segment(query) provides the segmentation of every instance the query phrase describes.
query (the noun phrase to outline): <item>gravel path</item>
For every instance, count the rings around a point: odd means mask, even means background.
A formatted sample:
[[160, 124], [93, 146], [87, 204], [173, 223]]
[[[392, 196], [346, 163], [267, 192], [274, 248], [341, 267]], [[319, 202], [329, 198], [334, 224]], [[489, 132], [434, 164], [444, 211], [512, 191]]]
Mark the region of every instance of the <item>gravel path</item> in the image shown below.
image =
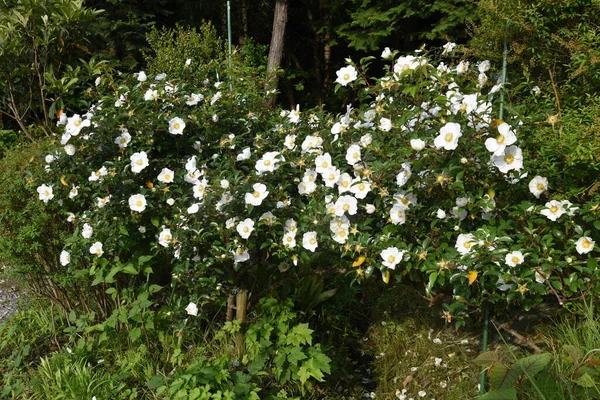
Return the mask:
[[12, 315], [17, 309], [17, 303], [18, 297], [13, 287], [5, 280], [0, 279], [0, 323]]

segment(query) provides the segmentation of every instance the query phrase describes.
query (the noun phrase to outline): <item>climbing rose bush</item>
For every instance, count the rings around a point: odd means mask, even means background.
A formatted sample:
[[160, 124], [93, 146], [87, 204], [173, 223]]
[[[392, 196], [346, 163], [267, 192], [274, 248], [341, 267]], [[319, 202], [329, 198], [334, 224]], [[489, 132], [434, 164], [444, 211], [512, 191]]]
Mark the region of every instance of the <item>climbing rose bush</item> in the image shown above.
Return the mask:
[[96, 104], [85, 114], [67, 118], [59, 149], [48, 164], [48, 180], [36, 183], [41, 201], [60, 201], [73, 225], [73, 238], [66, 243], [61, 260], [82, 276], [93, 276], [95, 285], [124, 287], [131, 274], [141, 282], [152, 280], [177, 292], [173, 306], [184, 316], [186, 304], [195, 304], [199, 309], [242, 287], [258, 292], [295, 272], [331, 268], [346, 270], [355, 280], [371, 279], [423, 282], [427, 295], [443, 292], [446, 320], [459, 320], [471, 308], [486, 302], [505, 304], [518, 301], [527, 309], [550, 293], [562, 302], [583, 292], [596, 291], [597, 274], [594, 238], [597, 234], [598, 205], [578, 205], [552, 195], [552, 182], [541, 176], [530, 177], [526, 133], [534, 127], [526, 116], [512, 115], [502, 121], [496, 119], [501, 84], [488, 83], [489, 62], [445, 64], [420, 53], [404, 56], [386, 51], [387, 66], [379, 78], [367, 78], [368, 59], [349, 64], [338, 71], [338, 90], [352, 90], [357, 99], [340, 116], [317, 110], [273, 110], [264, 106], [265, 99], [248, 76], [229, 75], [222, 83], [208, 76], [198, 85], [198, 79], [175, 81], [163, 76], [142, 80], [131, 77], [116, 87], [100, 87]]

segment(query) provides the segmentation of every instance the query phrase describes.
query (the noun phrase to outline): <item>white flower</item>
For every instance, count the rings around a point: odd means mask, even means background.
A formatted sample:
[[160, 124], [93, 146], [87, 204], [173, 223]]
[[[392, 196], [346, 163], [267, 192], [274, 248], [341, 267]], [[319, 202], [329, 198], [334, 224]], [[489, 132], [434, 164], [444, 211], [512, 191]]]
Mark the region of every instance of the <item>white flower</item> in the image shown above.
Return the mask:
[[392, 53], [389, 47], [385, 47], [381, 55], [381, 58], [384, 59], [391, 59], [392, 55]]
[[426, 144], [423, 140], [419, 139], [411, 139], [410, 142], [411, 147], [416, 151], [420, 151], [424, 149]]
[[92, 244], [92, 245], [89, 249], [89, 251], [90, 253], [99, 257], [103, 255], [103, 244], [100, 242], [96, 242]]
[[565, 212], [563, 205], [560, 201], [552, 200], [545, 204], [546, 208], [539, 212], [550, 220], [555, 221], [562, 216]]
[[304, 233], [302, 243], [303, 248], [304, 248], [312, 252], [314, 252], [318, 246], [317, 237], [317, 233], [314, 231], [310, 231], [312, 232], [308, 232]]
[[132, 172], [137, 173], [141, 172], [144, 168], [146, 168], [149, 164], [148, 158], [146, 152], [142, 151], [141, 152], [137, 152], [131, 155], [130, 158], [131, 164], [131, 168]]
[[372, 204], [366, 204], [365, 206], [365, 210], [367, 213], [368, 214], [373, 214], [376, 210], [375, 206]]
[[469, 65], [470, 63], [467, 61], [460, 61], [456, 68], [456, 73], [458, 74], [462, 74], [468, 71]]
[[494, 138], [489, 138], [485, 141], [485, 145], [488, 151], [492, 152], [496, 156], [503, 156], [505, 152], [506, 147], [516, 143], [517, 139], [515, 134], [507, 123], [501, 123], [498, 127], [499, 135]]
[[159, 234], [158, 243], [162, 246], [167, 248], [172, 241], [173, 239], [170, 228], [163, 228], [161, 232]]
[[407, 55], [409, 56], [399, 57], [394, 65], [393, 70], [395, 74], [400, 74], [405, 71], [412, 70], [418, 67], [421, 63], [421, 59], [411, 55]]
[[436, 213], [436, 217], [439, 219], [445, 219], [447, 216], [446, 212], [444, 210], [440, 209], [438, 209]]
[[269, 193], [266, 189], [265, 185], [261, 183], [255, 183], [253, 186], [254, 191], [251, 193], [245, 193], [245, 200], [246, 204], [249, 204], [255, 206], [259, 206]]
[[87, 223], [86, 222], [83, 226], [82, 231], [82, 237], [86, 239], [87, 239], [91, 237], [93, 233], [93, 229], [91, 225]]
[[330, 168], [332, 167], [332, 161], [331, 157], [329, 153], [325, 153], [321, 155], [320, 155], [315, 158], [315, 169], [317, 173], [321, 173], [322, 174]]
[[325, 183], [325, 186], [333, 188], [338, 182], [340, 178], [341, 174], [340, 170], [334, 167], [332, 167], [322, 173], [322, 177]]
[[69, 193], [69, 198], [71, 199], [77, 196], [78, 194], [78, 192], [79, 186], [73, 186]]
[[272, 225], [273, 222], [277, 219], [273, 213], [269, 211], [262, 214], [259, 219], [260, 220], [265, 221], [263, 222], [267, 225]]
[[293, 232], [287, 231], [289, 232], [285, 232], [282, 240], [285, 247], [292, 248], [296, 247], [295, 232]]
[[505, 262], [508, 266], [513, 267], [523, 263], [524, 261], [524, 256], [521, 251], [513, 251], [505, 255]]
[[254, 229], [254, 222], [251, 218], [247, 218], [244, 220], [237, 224], [236, 229], [240, 236], [244, 239], [248, 239], [250, 235]]
[[175, 204], [175, 200], [172, 198], [170, 198], [166, 200], [166, 203], [170, 206], [174, 205]]
[[287, 219], [289, 220], [286, 220], [284, 227], [285, 232], [291, 232], [295, 235], [296, 233], [297, 225], [296, 221], [292, 219]]
[[595, 241], [593, 240], [589, 237], [582, 237], [576, 241], [576, 251], [580, 254], [584, 254], [588, 253], [592, 251], [594, 247]]
[[478, 70], [480, 73], [484, 73], [488, 71], [490, 68], [490, 61], [488, 60], [483, 60], [478, 66]]
[[60, 262], [62, 266], [65, 266], [69, 264], [71, 260], [70, 253], [64, 250], [63, 250], [60, 255]]
[[185, 309], [185, 310], [188, 315], [197, 316], [198, 312], [198, 308], [196, 304], [192, 302], [190, 302], [186, 308]]
[[184, 121], [181, 118], [177, 117], [173, 117], [169, 122], [169, 131], [171, 134], [178, 135], [182, 135], [184, 129], [186, 125]]
[[539, 176], [535, 176], [530, 182], [529, 185], [529, 189], [532, 194], [537, 198], [539, 198], [541, 194], [547, 190], [548, 188], [548, 182], [547, 178]]
[[434, 144], [437, 149], [453, 150], [457, 148], [458, 140], [462, 135], [461, 131], [461, 127], [458, 123], [450, 122], [447, 123], [441, 128], [440, 133], [434, 140]]
[[160, 73], [156, 75], [155, 78], [156, 81], [160, 81], [166, 79], [166, 73]]
[[49, 154], [45, 156], [45, 162], [49, 164], [53, 162], [54, 160], [54, 156], [50, 154]]
[[344, 195], [338, 198], [334, 205], [335, 216], [343, 216], [346, 212], [350, 215], [355, 215], [357, 212], [357, 200], [354, 196]]
[[102, 208], [107, 204], [110, 202], [111, 197], [110, 195], [102, 198], [100, 197], [97, 198], [97, 204], [98, 208]]
[[186, 100], [186, 104], [190, 106], [196, 105], [197, 104], [202, 101], [203, 101], [204, 97], [202, 94], [193, 94], [189, 96], [187, 95], [183, 96]]
[[349, 230], [347, 226], [343, 225], [333, 230], [332, 231], [332, 239], [337, 242], [341, 244], [343, 244], [347, 241], [349, 234]]
[[204, 178], [200, 181], [198, 181], [194, 184], [193, 189], [193, 196], [198, 199], [201, 200], [205, 197], [206, 191], [206, 189], [208, 185], [208, 181]]
[[336, 82], [342, 85], [342, 86], [346, 86], [349, 83], [357, 79], [357, 73], [356, 69], [352, 66], [347, 66], [342, 68], [336, 72], [337, 77]]
[[228, 189], [230, 185], [229, 181], [225, 179], [222, 179], [220, 182], [220, 187], [223, 189]]
[[397, 264], [401, 262], [405, 251], [401, 251], [395, 247], [388, 247], [381, 252], [380, 255], [384, 261], [382, 264], [388, 268], [394, 270]]
[[386, 118], [382, 118], [381, 117], [379, 126], [378, 126], [381, 131], [388, 132], [390, 131], [392, 127], [392, 123], [390, 119]]
[[67, 119], [67, 123], [64, 131], [72, 136], [77, 136], [80, 132], [83, 127], [88, 127], [92, 124], [89, 119], [82, 120], [79, 114], [74, 114], [73, 116]]
[[364, 148], [368, 146], [372, 143], [373, 138], [371, 134], [366, 134], [362, 136], [361, 137], [359, 141], [360, 146], [361, 146]]
[[278, 162], [282, 161], [282, 158], [276, 158], [281, 154], [278, 152], [268, 152], [263, 155], [263, 157], [256, 162], [255, 166], [258, 176], [266, 172], [273, 172], [277, 167]]
[[250, 259], [250, 255], [247, 249], [245, 248], [239, 247], [233, 252], [234, 256], [234, 262], [235, 264], [239, 263], [244, 262]]
[[537, 85], [532, 88], [532, 92], [537, 96], [540, 95], [541, 91], [541, 89]]
[[460, 254], [464, 255], [470, 252], [472, 248], [472, 246], [474, 242], [474, 238], [473, 234], [460, 234], [457, 239], [457, 241], [455, 245], [456, 248]]
[[54, 197], [53, 190], [51, 186], [48, 186], [44, 184], [41, 184], [37, 189], [37, 191], [39, 195], [39, 199], [45, 203], [46, 203]]
[[144, 96], [144, 100], [146, 101], [150, 101], [157, 100], [159, 97], [158, 92], [157, 90], [149, 89], [145, 92]]
[[371, 185], [369, 182], [365, 181], [357, 181], [351, 186], [350, 190], [354, 195], [357, 199], [364, 199], [371, 189]]
[[300, 195], [309, 195], [313, 193], [316, 189], [317, 187], [315, 182], [313, 181], [308, 181], [304, 180], [298, 184], [298, 191]]
[[200, 207], [200, 203], [195, 203], [188, 207], [187, 209], [187, 213], [190, 214], [194, 214], [198, 212]]
[[285, 137], [284, 146], [290, 150], [292, 150], [296, 147], [295, 142], [297, 136], [295, 135], [288, 135]]
[[346, 156], [346, 160], [349, 165], [354, 165], [358, 162], [361, 161], [361, 149], [359, 145], [353, 144], [347, 149]]
[[288, 119], [290, 123], [296, 124], [300, 122], [300, 106], [298, 103], [295, 110], [291, 110], [288, 115]]
[[239, 161], [243, 161], [249, 159], [251, 156], [251, 151], [249, 147], [248, 147], [244, 149], [243, 148], [242, 153], [238, 154], [236, 160]]
[[312, 153], [321, 149], [322, 148], [323, 140], [321, 137], [312, 135], [308, 135], [304, 140], [301, 146], [302, 150], [302, 154], [307, 152]]
[[444, 51], [443, 49], [442, 55], [452, 52], [456, 45], [456, 43], [451, 42], [447, 42], [443, 47]]
[[535, 281], [539, 283], [543, 283], [546, 281], [547, 277], [547, 275], [542, 272], [538, 271], [536, 271], [535, 274]]
[[132, 211], [143, 212], [145, 209], [147, 204], [145, 196], [141, 194], [136, 194], [129, 197], [129, 204], [130, 208]]
[[147, 76], [145, 72], [144, 71], [140, 71], [137, 75], [137, 80], [141, 82], [145, 82], [147, 80]]
[[341, 174], [338, 183], [337, 181], [338, 189], [338, 190], [340, 194], [350, 190], [353, 180], [351, 176], [347, 173], [343, 173], [344, 174]]
[[410, 167], [410, 164], [407, 163], [402, 165], [403, 168], [401, 172], [399, 172], [396, 176], [396, 182], [399, 187], [401, 187], [405, 184], [406, 184], [412, 174]]
[[67, 155], [72, 156], [74, 155], [76, 151], [76, 147], [75, 146], [71, 144], [68, 144], [64, 146], [64, 150]]
[[157, 178], [160, 182], [167, 183], [172, 183], [174, 179], [174, 171], [169, 169], [170, 168], [163, 168]]
[[478, 76], [478, 84], [481, 86], [485, 85], [487, 83], [488, 79], [487, 75], [484, 73], [480, 73]]
[[406, 208], [405, 206], [399, 203], [395, 203], [391, 209], [390, 210], [390, 214], [389, 212], [391, 222], [395, 225], [402, 224], [406, 223], [406, 216], [405, 212]]
[[522, 152], [520, 148], [514, 145], [506, 148], [503, 155], [499, 156], [492, 156], [492, 160], [494, 164], [499, 170], [501, 172], [505, 174], [512, 170], [520, 170], [523, 166], [523, 161]]
[[100, 179], [108, 174], [107, 168], [104, 166], [99, 169], [100, 170], [94, 171], [93, 171], [88, 179], [90, 181], [97, 181], [102, 180]]
[[115, 138], [114, 143], [118, 145], [120, 149], [121, 148], [126, 148], [131, 140], [131, 135], [125, 129], [120, 135]]

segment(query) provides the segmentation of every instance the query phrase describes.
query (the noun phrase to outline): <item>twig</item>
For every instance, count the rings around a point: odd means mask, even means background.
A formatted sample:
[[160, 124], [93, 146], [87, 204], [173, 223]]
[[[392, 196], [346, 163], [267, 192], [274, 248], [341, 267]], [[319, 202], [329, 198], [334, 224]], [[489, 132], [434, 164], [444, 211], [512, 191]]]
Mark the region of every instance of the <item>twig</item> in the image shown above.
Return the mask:
[[492, 317], [492, 321], [497, 328], [503, 330], [508, 333], [516, 339], [520, 345], [523, 345], [533, 350], [535, 354], [539, 354], [543, 352], [531, 339], [524, 336], [517, 332], [516, 330], [512, 329], [508, 323], [497, 323], [499, 322]]
[[555, 95], [557, 106], [559, 113], [560, 116], [561, 114], [561, 109], [558, 91], [554, 78], [554, 74], [550, 68], [548, 68], [548, 71], [553, 89]]

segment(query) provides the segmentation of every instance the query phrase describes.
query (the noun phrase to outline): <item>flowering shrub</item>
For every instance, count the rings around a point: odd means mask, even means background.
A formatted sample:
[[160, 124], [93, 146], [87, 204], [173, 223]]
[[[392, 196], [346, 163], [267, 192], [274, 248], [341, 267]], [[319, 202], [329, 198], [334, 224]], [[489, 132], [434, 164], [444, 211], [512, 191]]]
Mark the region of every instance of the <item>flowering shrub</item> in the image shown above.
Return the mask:
[[351, 62], [337, 73], [338, 90], [351, 85], [357, 92], [359, 105], [336, 117], [321, 110], [270, 110], [251, 77], [233, 72], [220, 83], [211, 79], [169, 80], [168, 76], [149, 77], [141, 72], [111, 91], [107, 86], [101, 99], [83, 116], [75, 115], [63, 120], [62, 147], [49, 164], [55, 179], [36, 183], [42, 202], [62, 201], [75, 232], [65, 244], [62, 261], [113, 294], [134, 282], [172, 285], [179, 314], [191, 301], [200, 309], [239, 287], [255, 291], [284, 279], [287, 270], [306, 271], [348, 267], [358, 281], [376, 275], [388, 283], [391, 279], [425, 281], [427, 294], [441, 290], [446, 294], [445, 317], [449, 322], [484, 302], [521, 301], [527, 310], [549, 293], [558, 297], [561, 302], [596, 287], [596, 259], [592, 257], [598, 205], [576, 205], [552, 196], [551, 183], [542, 177], [527, 177], [527, 119], [516, 115], [505, 121], [494, 120], [500, 87], [487, 82], [488, 61], [474, 66], [465, 60], [454, 66], [434, 62], [421, 54], [402, 56], [388, 50], [383, 53], [389, 63], [382, 78], [366, 78], [367, 58], [358, 65]]

